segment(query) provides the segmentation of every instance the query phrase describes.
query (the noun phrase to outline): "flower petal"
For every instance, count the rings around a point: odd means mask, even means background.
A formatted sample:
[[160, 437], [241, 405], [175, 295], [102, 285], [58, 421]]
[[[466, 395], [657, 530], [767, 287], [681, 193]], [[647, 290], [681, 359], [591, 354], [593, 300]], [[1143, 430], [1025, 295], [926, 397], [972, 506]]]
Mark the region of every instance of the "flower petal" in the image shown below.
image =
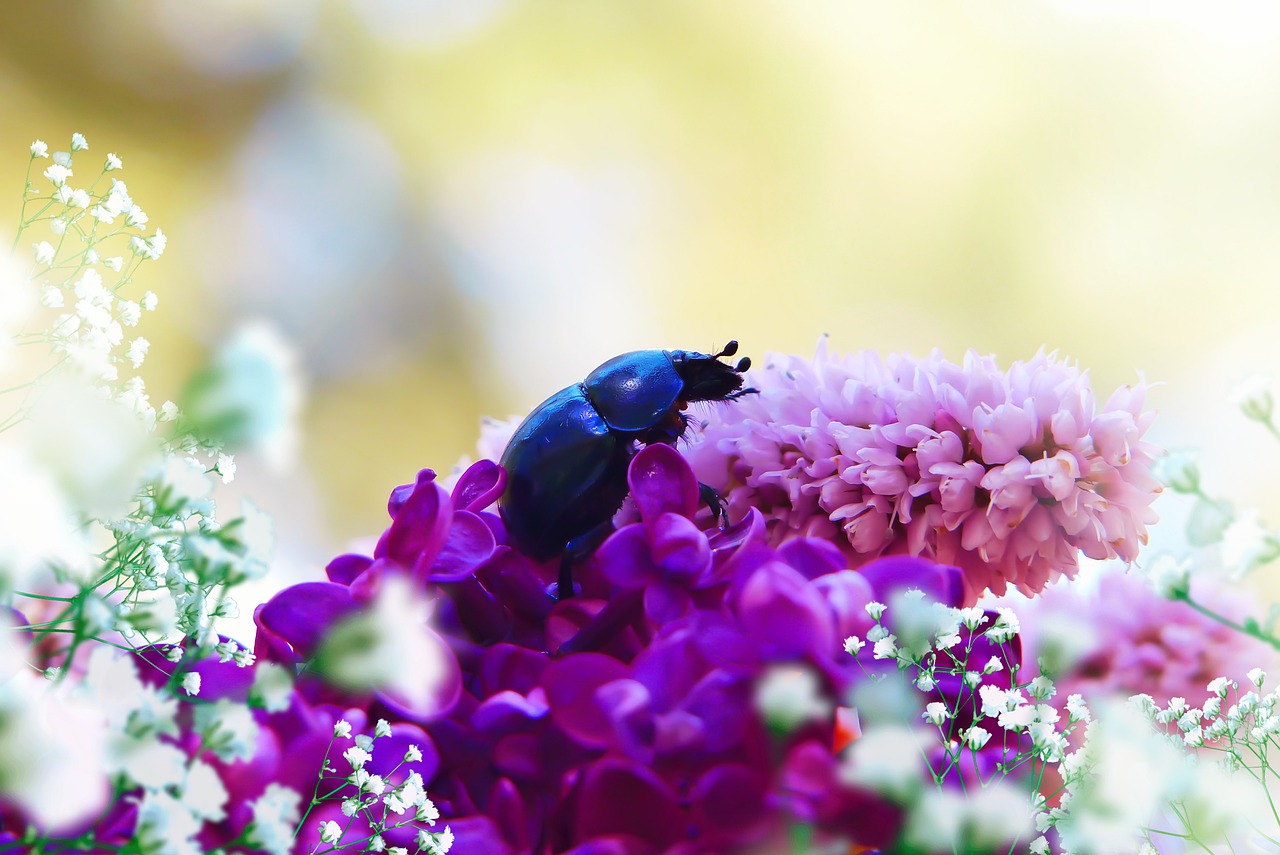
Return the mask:
[[474, 463], [461, 475], [452, 492], [452, 498], [454, 509], [476, 512], [481, 511], [491, 506], [504, 491], [507, 479], [506, 471], [492, 460], [483, 459]]
[[632, 459], [628, 471], [628, 485], [643, 520], [651, 523], [664, 513], [673, 513], [692, 518], [697, 511], [699, 499], [698, 483], [688, 463], [675, 448], [664, 444], [654, 444], [643, 449]]

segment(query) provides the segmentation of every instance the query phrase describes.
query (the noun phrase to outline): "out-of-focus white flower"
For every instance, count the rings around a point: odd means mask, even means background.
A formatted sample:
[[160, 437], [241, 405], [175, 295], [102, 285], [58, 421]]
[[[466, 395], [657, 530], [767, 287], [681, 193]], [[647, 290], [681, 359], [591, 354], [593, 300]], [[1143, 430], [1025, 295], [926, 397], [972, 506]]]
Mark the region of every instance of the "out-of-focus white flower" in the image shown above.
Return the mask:
[[400, 704], [417, 711], [431, 711], [444, 700], [439, 695], [457, 664], [444, 641], [427, 627], [429, 605], [404, 577], [393, 575], [383, 578], [380, 590], [368, 609], [344, 620], [331, 630], [317, 654], [316, 667], [333, 685], [352, 691], [379, 690]]
[[143, 337], [138, 337], [131, 342], [126, 353], [126, 357], [131, 363], [134, 368], [140, 367], [146, 356], [149, 346], [149, 341]]
[[1025, 793], [1011, 784], [998, 780], [965, 793], [949, 790], [928, 790], [913, 808], [904, 830], [904, 840], [920, 851], [985, 852], [1007, 848], [1008, 844], [1028, 833], [1032, 827], [1031, 805]]
[[46, 265], [52, 263], [56, 253], [55, 249], [48, 241], [42, 241], [34, 245], [34, 255], [37, 263]]
[[30, 151], [33, 158], [44, 158], [48, 157], [48, 146], [44, 141], [37, 139], [30, 145]]
[[250, 449], [262, 452], [268, 463], [277, 467], [288, 467], [295, 458], [298, 439], [298, 420], [303, 398], [303, 384], [296, 354], [275, 328], [257, 321], [240, 328], [204, 369], [197, 373], [183, 394], [182, 410], [198, 431], [216, 440], [228, 450]]
[[250, 695], [260, 701], [267, 712], [280, 712], [288, 708], [292, 695], [294, 682], [292, 671], [270, 662], [263, 662], [255, 665], [254, 680]]
[[921, 744], [928, 744], [931, 737], [899, 725], [886, 725], [866, 730], [862, 737], [851, 745], [846, 758], [839, 769], [839, 777], [843, 782], [867, 787], [899, 803], [910, 803], [922, 786], [922, 770]]
[[1152, 589], [1162, 596], [1171, 599], [1179, 598], [1189, 592], [1190, 584], [1191, 558], [1185, 557], [1180, 559], [1166, 553], [1157, 556], [1147, 569], [1147, 580]]
[[138, 804], [138, 817], [135, 835], [136, 843], [143, 852], [170, 855], [196, 855], [203, 850], [194, 839], [201, 829], [202, 823], [183, 802], [165, 790], [148, 790]]
[[148, 432], [146, 423], [125, 403], [106, 398], [80, 378], [70, 377], [47, 384], [33, 408], [28, 422], [20, 427], [32, 457], [48, 469], [77, 507], [98, 518], [109, 519], [123, 515], [143, 479], [159, 455], [158, 446]]
[[121, 160], [114, 152], [110, 152], [107, 156], [104, 169], [107, 171], [112, 171], [122, 169], [123, 165]]
[[252, 806], [253, 820], [247, 835], [249, 843], [276, 855], [289, 855], [293, 848], [294, 834], [301, 812], [300, 808], [301, 796], [297, 791], [277, 783], [271, 783]]
[[[107, 744], [110, 736], [104, 714], [60, 687], [24, 670], [14, 675], [0, 687], [0, 794], [23, 810], [41, 828], [50, 833], [68, 829], [97, 815], [106, 805], [111, 792], [107, 763]], [[5, 642], [15, 634], [5, 628]]]
[[756, 684], [754, 699], [756, 708], [770, 726], [784, 732], [789, 732], [809, 721], [824, 718], [832, 714], [833, 704], [821, 694], [819, 679], [810, 669], [796, 665], [775, 665], [770, 667]]
[[184, 675], [181, 682], [182, 689], [189, 695], [194, 696], [199, 694], [202, 680], [200, 673], [192, 671]]
[[88, 145], [84, 136], [78, 132], [72, 134], [71, 147], [71, 151], [75, 152], [88, 149]]
[[52, 569], [57, 567], [77, 577], [89, 567], [88, 551], [82, 528], [73, 511], [73, 506], [53, 475], [33, 460], [29, 450], [11, 442], [0, 441], [0, 547], [0, 586], [12, 590], [32, 590], [52, 576]]
[[1238, 580], [1276, 556], [1277, 544], [1273, 535], [1260, 524], [1258, 510], [1250, 509], [1231, 522], [1222, 533], [1221, 554], [1223, 564], [1233, 580]]
[[69, 169], [72, 165], [72, 153], [65, 151], [55, 151], [52, 157], [55, 164]]
[[1264, 375], [1254, 375], [1239, 383], [1232, 391], [1228, 400], [1240, 409], [1247, 418], [1263, 422], [1270, 421], [1274, 408], [1274, 399], [1271, 389], [1271, 378]]

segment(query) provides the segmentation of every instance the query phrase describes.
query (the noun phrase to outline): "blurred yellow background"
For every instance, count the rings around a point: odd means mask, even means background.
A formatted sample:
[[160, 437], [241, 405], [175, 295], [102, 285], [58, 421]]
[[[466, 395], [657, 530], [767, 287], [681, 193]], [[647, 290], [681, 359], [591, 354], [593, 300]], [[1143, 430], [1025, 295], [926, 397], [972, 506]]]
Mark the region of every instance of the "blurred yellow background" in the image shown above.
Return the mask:
[[305, 577], [353, 538], [383, 528], [387, 490], [425, 465], [444, 471], [475, 448], [480, 416], [520, 413], [616, 353], [647, 346], [709, 350], [734, 337], [757, 360], [768, 351], [809, 353], [825, 331], [837, 350], [993, 352], [1006, 364], [1046, 346], [1087, 366], [1102, 397], [1139, 375], [1165, 382], [1152, 396], [1162, 414], [1152, 439], [1203, 448], [1210, 489], [1240, 493], [1276, 511], [1277, 448], [1227, 406], [1228, 389], [1251, 373], [1274, 373], [1280, 351], [1280, 5], [1091, 0], [945, 3], [435, 0], [195, 0], [140, 2], [50, 1], [7, 5], [0, 49], [0, 224], [13, 234], [29, 143], [38, 137], [64, 149], [73, 131], [85, 133], [95, 158], [119, 152], [131, 193], [171, 238], [166, 257], [143, 268], [138, 285], [159, 292], [161, 309], [138, 330], [153, 343], [145, 372], [155, 403], [177, 395], [186, 377], [247, 318], [267, 319], [295, 346], [308, 389], [297, 463], [280, 471], [242, 457], [236, 485], [278, 517], [285, 565]]

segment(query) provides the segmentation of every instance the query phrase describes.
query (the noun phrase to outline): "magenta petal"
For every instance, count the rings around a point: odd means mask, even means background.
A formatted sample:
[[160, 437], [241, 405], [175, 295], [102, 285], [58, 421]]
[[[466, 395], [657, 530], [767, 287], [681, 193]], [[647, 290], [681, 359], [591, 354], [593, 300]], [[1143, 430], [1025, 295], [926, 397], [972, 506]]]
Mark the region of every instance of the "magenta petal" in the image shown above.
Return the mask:
[[505, 470], [492, 461], [485, 459], [472, 464], [462, 475], [452, 491], [452, 498], [454, 509], [476, 512], [482, 511], [494, 503], [505, 489], [507, 477]]
[[426, 468], [420, 472], [411, 494], [400, 507], [392, 523], [380, 540], [374, 554], [375, 558], [389, 558], [407, 568], [413, 567], [423, 554], [433, 557], [447, 537], [451, 522], [452, 510], [448, 494], [434, 480], [434, 472]]
[[848, 568], [849, 562], [837, 546], [829, 541], [812, 538], [802, 538], [788, 541], [778, 548], [778, 552], [785, 562], [809, 579], [813, 579]]
[[311, 658], [328, 630], [334, 623], [356, 611], [359, 607], [346, 586], [327, 582], [309, 582], [291, 586], [278, 593], [260, 608], [254, 616], [260, 631], [271, 637], [272, 642], [282, 642], [283, 646], [272, 643], [273, 652], [286, 655], [285, 661], [300, 662]]
[[547, 714], [548, 709], [545, 704], [535, 702], [513, 691], [502, 691], [485, 700], [471, 716], [471, 724], [478, 732], [495, 737], [499, 737], [514, 732], [529, 730], [533, 724]]
[[613, 741], [613, 727], [609, 713], [597, 695], [597, 690], [605, 684], [631, 676], [627, 666], [607, 655], [595, 653], [581, 653], [563, 657], [552, 662], [544, 674], [543, 683], [553, 719], [563, 730], [580, 743], [590, 746], [604, 746]]
[[870, 584], [877, 598], [882, 602], [888, 603], [895, 593], [916, 587], [932, 600], [950, 606], [959, 607], [963, 600], [963, 574], [958, 568], [910, 556], [891, 556], [878, 559], [862, 566], [858, 570]]
[[372, 563], [373, 559], [367, 556], [354, 554], [343, 554], [333, 559], [326, 567], [326, 574], [331, 582], [348, 585]]
[[692, 518], [697, 510], [699, 501], [698, 482], [687, 462], [673, 447], [663, 444], [654, 444], [643, 449], [631, 461], [628, 471], [628, 484], [642, 518], [647, 522], [654, 521], [664, 513], [673, 513]]
[[758, 772], [742, 764], [727, 763], [715, 766], [699, 779], [692, 792], [695, 822], [701, 827], [738, 842], [749, 840], [759, 832], [762, 819], [767, 816], [765, 803], [766, 781]]
[[383, 577], [390, 573], [404, 575], [406, 570], [398, 564], [385, 559], [377, 559], [370, 564], [350, 583], [349, 588], [352, 597], [359, 602], [368, 602], [375, 597], [381, 586]]
[[654, 521], [650, 530], [653, 560], [661, 567], [666, 578], [674, 582], [687, 583], [693, 582], [710, 568], [711, 551], [704, 533], [688, 518], [674, 513], [664, 513]]
[[624, 527], [613, 533], [598, 549], [595, 555], [596, 561], [602, 568], [602, 573], [609, 582], [620, 587], [635, 587], [648, 584], [660, 575], [652, 560], [647, 533], [642, 524], [632, 524]]
[[689, 613], [692, 607], [692, 598], [685, 588], [664, 582], [651, 584], [645, 588], [644, 597], [645, 611], [650, 620], [660, 626], [677, 620]]
[[654, 772], [622, 761], [605, 758], [592, 765], [584, 777], [576, 813], [576, 839], [585, 840], [610, 835], [632, 835], [664, 850], [683, 835], [689, 819], [680, 808], [675, 794]]
[[[478, 515], [467, 511], [457, 511], [453, 515], [447, 538], [428, 567], [415, 567], [415, 577], [424, 576], [435, 582], [451, 582], [471, 577], [478, 566], [492, 555], [496, 547], [492, 531]], [[423, 553], [423, 559], [427, 558], [428, 553]]]
[[788, 659], [812, 653], [825, 658], [830, 658], [835, 640], [832, 617], [818, 590], [794, 570], [777, 562], [758, 568], [741, 587], [736, 606], [742, 627], [756, 639], [766, 657]]

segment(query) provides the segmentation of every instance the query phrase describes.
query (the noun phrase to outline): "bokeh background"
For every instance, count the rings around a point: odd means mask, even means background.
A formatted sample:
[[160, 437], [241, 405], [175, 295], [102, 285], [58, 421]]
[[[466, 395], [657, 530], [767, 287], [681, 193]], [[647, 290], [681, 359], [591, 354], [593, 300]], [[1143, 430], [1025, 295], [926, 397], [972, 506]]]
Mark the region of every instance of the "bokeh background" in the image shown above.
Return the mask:
[[[1228, 406], [1229, 388], [1251, 374], [1275, 372], [1280, 354], [1280, 5], [1112, 0], [912, 3], [673, 0], [191, 0], [139, 3], [45, 0], [7, 5], [0, 40], [0, 168], [0, 225], [12, 235], [30, 140], [65, 149], [73, 130], [86, 134], [95, 157], [118, 151], [133, 195], [170, 237], [169, 252], [139, 277], [162, 301], [140, 332], [153, 342], [145, 372], [154, 402], [178, 396], [186, 380], [248, 321], [267, 321], [293, 349], [306, 392], [294, 455], [241, 456], [235, 485], [276, 516], [282, 549], [278, 585], [318, 573], [326, 558], [384, 525], [386, 492], [425, 465], [444, 471], [474, 452], [481, 416], [519, 414], [615, 353], [646, 346], [708, 350], [736, 337], [744, 353], [809, 352], [824, 332], [837, 350], [995, 352], [1005, 364], [1048, 347], [1080, 360], [1102, 393], [1143, 376], [1156, 382], [1157, 442], [1201, 449], [1209, 488], [1259, 505], [1275, 521], [1279, 446]], [[1176, 524], [1156, 535], [1176, 541]]]

